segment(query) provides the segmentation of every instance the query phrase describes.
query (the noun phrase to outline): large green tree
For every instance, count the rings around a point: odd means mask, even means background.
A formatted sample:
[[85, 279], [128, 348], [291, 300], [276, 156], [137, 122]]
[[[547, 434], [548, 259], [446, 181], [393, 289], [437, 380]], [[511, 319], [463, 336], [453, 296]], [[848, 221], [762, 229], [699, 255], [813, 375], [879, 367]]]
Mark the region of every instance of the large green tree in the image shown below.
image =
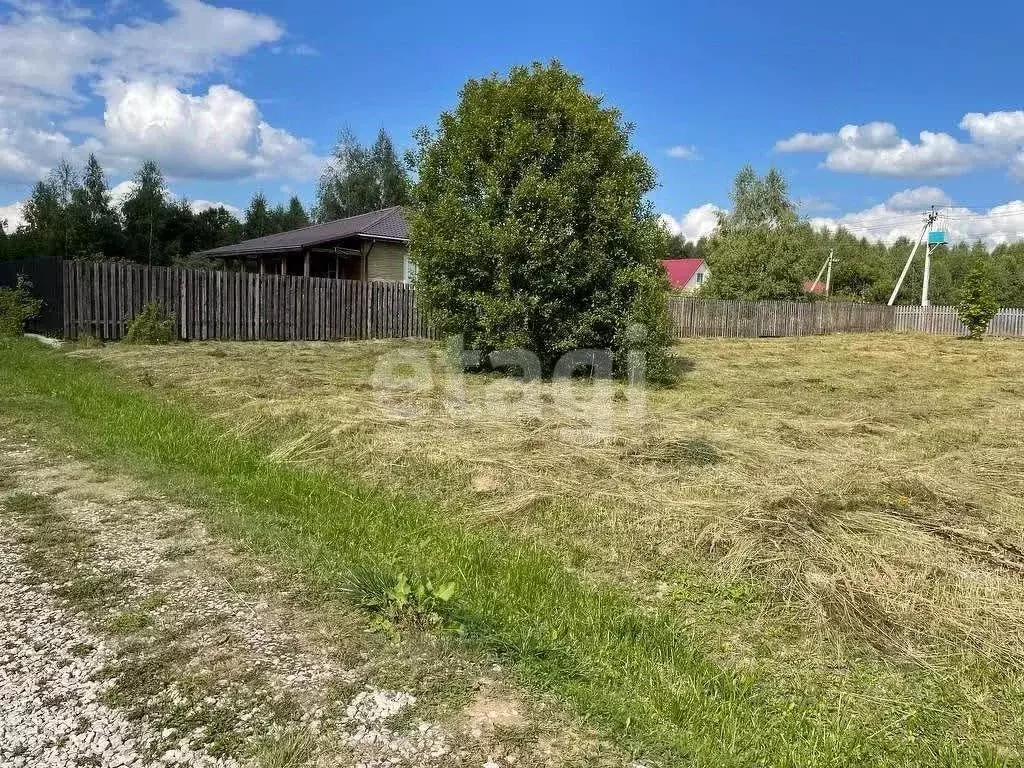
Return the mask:
[[513, 68], [509, 74], [468, 81], [454, 111], [442, 114], [436, 134], [420, 133], [417, 160], [419, 176], [411, 219], [411, 255], [417, 268], [418, 294], [441, 332], [463, 335], [466, 345], [484, 352], [523, 347], [538, 355], [544, 373], [550, 373], [560, 356], [575, 349], [613, 349], [621, 371], [629, 348], [646, 349], [649, 376], [664, 375], [667, 369], [665, 301], [667, 282], [659, 262], [666, 250], [666, 238], [645, 197], [655, 186], [655, 173], [644, 157], [630, 147], [630, 129], [618, 112], [584, 90], [581, 79], [556, 62]]
[[246, 238], [258, 238], [271, 234], [275, 234], [267, 199], [262, 191], [258, 191], [253, 196], [245, 212], [244, 233]]
[[73, 193], [72, 206], [74, 210], [73, 218], [81, 225], [81, 254], [89, 256], [118, 256], [122, 254], [124, 247], [120, 222], [112, 204], [105, 174], [95, 155], [90, 154], [82, 174], [82, 184]]
[[333, 158], [322, 174], [317, 191], [316, 218], [322, 222], [355, 215], [398, 205], [406, 205], [410, 199], [410, 182], [406, 171], [398, 157], [392, 141], [383, 128], [371, 148], [361, 144], [350, 130], [343, 131], [334, 151]]
[[170, 214], [170, 196], [166, 188], [163, 175], [157, 163], [146, 160], [133, 177], [133, 186], [121, 205], [127, 251], [129, 258], [141, 262], [153, 264], [169, 264], [170, 258], [165, 249], [164, 228]]
[[761, 179], [751, 167], [747, 166], [736, 176], [731, 196], [732, 208], [730, 212], [720, 214], [717, 230], [708, 242], [706, 251], [711, 277], [703, 292], [713, 298], [757, 300], [798, 298], [803, 295], [804, 254], [811, 236], [810, 227], [801, 224], [788, 197], [787, 185], [780, 173], [773, 169]]

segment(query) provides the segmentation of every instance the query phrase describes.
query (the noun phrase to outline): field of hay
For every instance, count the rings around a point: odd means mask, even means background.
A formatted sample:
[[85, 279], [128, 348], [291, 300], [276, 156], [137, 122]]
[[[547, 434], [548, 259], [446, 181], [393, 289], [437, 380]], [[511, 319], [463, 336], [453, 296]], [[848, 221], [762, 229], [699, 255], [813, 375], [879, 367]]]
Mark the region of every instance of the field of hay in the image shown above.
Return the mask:
[[749, 669], [781, 692], [810, 691], [821, 697], [839, 697], [841, 707], [905, 712], [886, 721], [913, 741], [919, 719], [934, 718], [1003, 759], [1019, 757], [1024, 736], [1024, 568], [1024, 343], [992, 340], [981, 343], [913, 335], [841, 335], [798, 339], [689, 341], [678, 346], [680, 380], [671, 388], [638, 392], [621, 385], [600, 394], [584, 383], [524, 385], [494, 376], [451, 374], [442, 347], [417, 342], [295, 343], [209, 342], [151, 348], [117, 345], [75, 353], [110, 363], [130, 378], [200, 406], [232, 433], [274, 435], [278, 461], [332, 466], [371, 485], [395, 488], [428, 498], [463, 525], [544, 545], [585, 581], [614, 586], [641, 604], [672, 608], [721, 663]]

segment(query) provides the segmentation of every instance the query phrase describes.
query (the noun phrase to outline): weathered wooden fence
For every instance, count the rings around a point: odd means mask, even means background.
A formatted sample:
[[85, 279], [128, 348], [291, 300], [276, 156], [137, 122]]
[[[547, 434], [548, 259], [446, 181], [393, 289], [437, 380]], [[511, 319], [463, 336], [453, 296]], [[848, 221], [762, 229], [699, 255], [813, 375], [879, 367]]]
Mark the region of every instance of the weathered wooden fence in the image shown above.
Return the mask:
[[[955, 308], [942, 306], [921, 307], [917, 306], [898, 306], [894, 308], [894, 331], [908, 331], [957, 336], [967, 335], [968, 331], [958, 318]], [[987, 331], [989, 335], [1004, 337], [1024, 337], [1024, 309], [1008, 308], [999, 311], [990, 323]]]
[[[352, 281], [175, 268], [150, 267], [128, 263], [63, 262], [63, 301], [60, 310], [65, 338], [75, 339], [88, 334], [104, 340], [122, 339], [128, 322], [149, 302], [156, 301], [175, 316], [178, 334], [181, 339], [317, 340], [436, 337], [416, 305], [414, 289], [401, 283]], [[952, 307], [887, 306], [836, 302], [724, 301], [693, 298], [674, 298], [668, 303], [671, 323], [675, 337], [760, 337], [816, 335], [843, 332], [911, 331], [953, 335], [967, 334]], [[1003, 309], [991, 323], [990, 335], [1024, 337], [1024, 309]]]
[[123, 338], [127, 324], [148, 302], [157, 302], [174, 315], [180, 339], [293, 340], [317, 340], [428, 337], [433, 335], [416, 305], [413, 289], [400, 283], [367, 282], [175, 268], [150, 267], [126, 263], [98, 263], [65, 261], [64, 269], [63, 315], [65, 338], [74, 339], [89, 335], [108, 341]]
[[877, 305], [830, 302], [745, 301], [714, 300], [691, 298], [672, 298], [670, 302], [669, 311], [672, 328], [677, 337], [770, 337], [816, 335], [840, 332], [868, 332], [889, 331], [893, 329], [893, 314], [891, 308]]

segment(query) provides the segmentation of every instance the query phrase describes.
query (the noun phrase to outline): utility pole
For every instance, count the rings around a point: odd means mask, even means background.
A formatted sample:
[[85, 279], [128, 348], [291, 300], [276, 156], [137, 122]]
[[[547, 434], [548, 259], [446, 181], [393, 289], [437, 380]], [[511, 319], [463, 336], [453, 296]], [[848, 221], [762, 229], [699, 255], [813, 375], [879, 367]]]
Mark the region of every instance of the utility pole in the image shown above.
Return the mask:
[[[928, 241], [926, 245], [922, 291], [922, 297], [921, 306], [924, 307], [930, 306], [929, 295], [931, 268], [931, 256], [945, 241], [944, 233], [935, 233], [943, 235], [940, 239], [944, 242], [937, 242], [930, 231]], [[935, 211], [933, 206], [929, 216], [929, 226], [934, 222], [938, 215]]]
[[[893, 306], [919, 247], [929, 229], [938, 218], [938, 214], [934, 209], [926, 215], [926, 219], [920, 235], [916, 241], [888, 302], [888, 306]], [[926, 287], [928, 276], [927, 271], [930, 271], [930, 263], [926, 265]]]
[[830, 249], [827, 264], [827, 272], [825, 288], [825, 296], [829, 298], [831, 289], [832, 273], [834, 258], [834, 249]]

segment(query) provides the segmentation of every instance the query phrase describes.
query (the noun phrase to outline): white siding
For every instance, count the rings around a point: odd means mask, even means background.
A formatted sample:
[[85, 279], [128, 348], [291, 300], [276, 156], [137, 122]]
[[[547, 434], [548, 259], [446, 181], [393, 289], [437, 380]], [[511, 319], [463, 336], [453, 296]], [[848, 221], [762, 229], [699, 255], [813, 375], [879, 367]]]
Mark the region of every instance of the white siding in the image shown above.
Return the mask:
[[710, 276], [710, 271], [706, 264], [702, 264], [690, 279], [684, 289], [687, 291], [695, 291], [703, 286], [703, 284], [707, 282]]
[[406, 265], [407, 247], [402, 245], [378, 242], [371, 247], [367, 246], [366, 265], [366, 279], [370, 281], [383, 281], [404, 282], [406, 278]]

